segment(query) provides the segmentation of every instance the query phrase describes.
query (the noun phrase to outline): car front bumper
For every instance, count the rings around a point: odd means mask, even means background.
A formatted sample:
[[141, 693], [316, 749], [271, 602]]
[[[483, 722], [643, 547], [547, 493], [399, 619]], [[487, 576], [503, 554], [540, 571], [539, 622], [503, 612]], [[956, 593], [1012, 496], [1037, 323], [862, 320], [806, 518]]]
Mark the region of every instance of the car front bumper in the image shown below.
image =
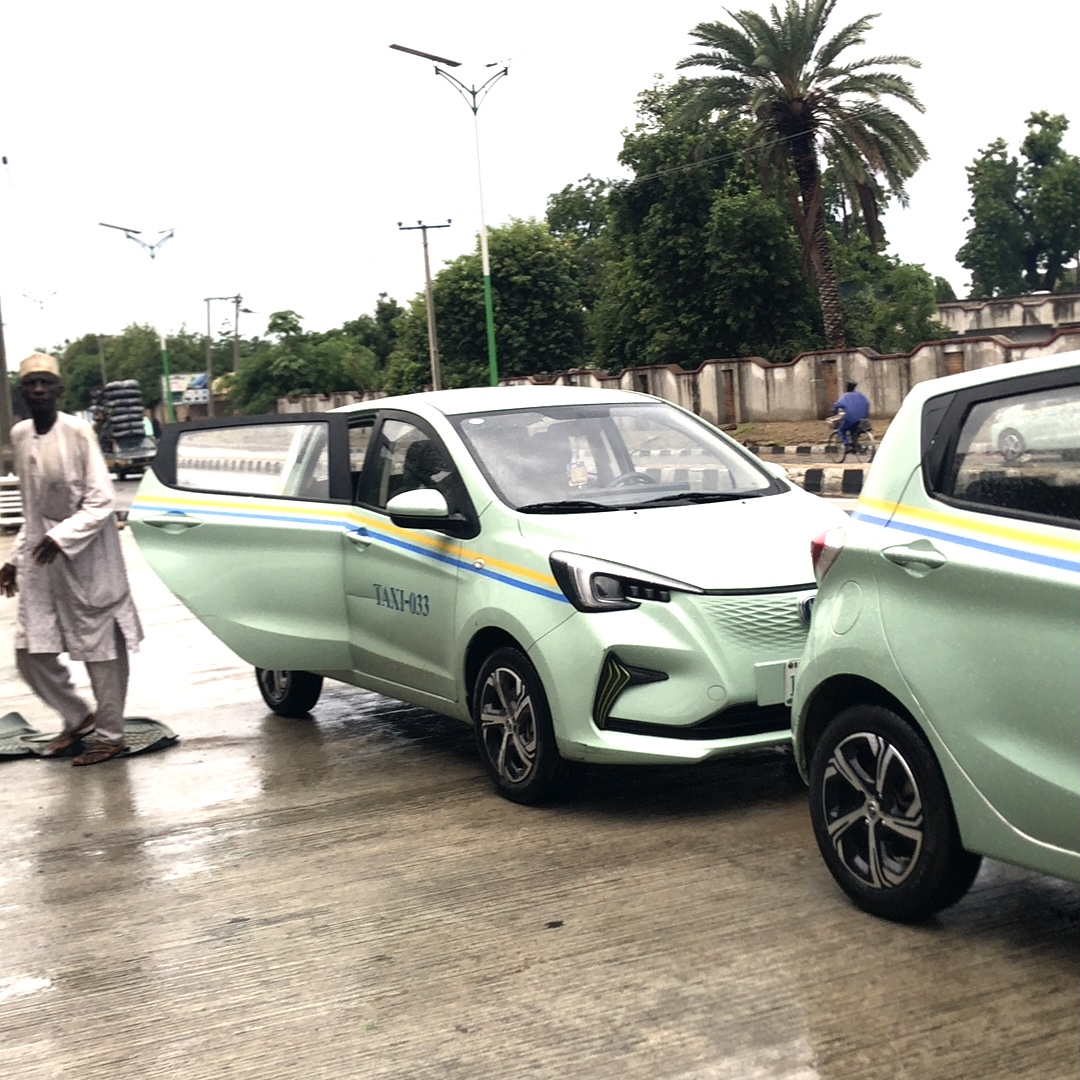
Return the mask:
[[790, 742], [790, 712], [787, 706], [790, 668], [802, 653], [807, 631], [803, 602], [813, 591], [804, 587], [791, 591], [729, 595], [672, 595], [671, 603], [643, 602], [636, 610], [576, 614], [536, 642], [529, 654], [546, 687], [560, 753], [571, 760], [611, 763], [661, 764], [700, 761], [729, 753]]

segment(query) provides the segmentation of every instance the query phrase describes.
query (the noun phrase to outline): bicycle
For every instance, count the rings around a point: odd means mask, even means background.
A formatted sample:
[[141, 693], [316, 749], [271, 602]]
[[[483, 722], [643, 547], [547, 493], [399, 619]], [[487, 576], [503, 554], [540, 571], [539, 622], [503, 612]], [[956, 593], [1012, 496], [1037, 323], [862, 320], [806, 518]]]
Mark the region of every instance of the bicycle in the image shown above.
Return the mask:
[[856, 428], [848, 432], [849, 445], [844, 444], [835, 425], [839, 421], [835, 418], [830, 418], [829, 422], [832, 429], [825, 445], [825, 454], [830, 461], [836, 464], [842, 463], [850, 452], [861, 463], [867, 464], [872, 461], [876, 450], [876, 442], [869, 421], [861, 421]]

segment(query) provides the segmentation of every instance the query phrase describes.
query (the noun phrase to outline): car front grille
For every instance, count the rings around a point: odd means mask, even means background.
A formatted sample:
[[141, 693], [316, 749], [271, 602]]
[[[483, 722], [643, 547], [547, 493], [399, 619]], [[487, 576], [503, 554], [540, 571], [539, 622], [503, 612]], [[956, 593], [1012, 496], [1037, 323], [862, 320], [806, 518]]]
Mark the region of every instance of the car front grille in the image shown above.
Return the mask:
[[724, 642], [736, 641], [741, 648], [764, 651], [771, 655], [788, 655], [796, 658], [801, 654], [809, 629], [801, 616], [799, 601], [812, 589], [806, 588], [798, 591], [744, 595], [714, 596], [702, 597], [698, 603]]

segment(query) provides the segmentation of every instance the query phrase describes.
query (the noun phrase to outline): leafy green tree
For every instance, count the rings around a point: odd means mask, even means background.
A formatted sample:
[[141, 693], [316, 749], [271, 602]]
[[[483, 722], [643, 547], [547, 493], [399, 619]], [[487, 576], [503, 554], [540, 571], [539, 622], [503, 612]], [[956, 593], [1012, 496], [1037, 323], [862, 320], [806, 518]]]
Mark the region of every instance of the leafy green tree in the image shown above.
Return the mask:
[[432, 380], [428, 339], [426, 299], [424, 294], [419, 294], [410, 301], [408, 308], [395, 323], [395, 347], [382, 374], [382, 389], [387, 395], [403, 394], [423, 391], [431, 386]]
[[612, 255], [608, 232], [610, 182], [590, 176], [583, 177], [576, 185], [568, 185], [548, 198], [546, 221], [553, 236], [566, 242], [573, 254], [576, 276], [582, 304], [586, 313], [586, 335], [592, 341], [589, 317], [605, 287], [606, 270]]
[[635, 175], [632, 181], [613, 184], [609, 192], [608, 233], [612, 257], [607, 267], [605, 287], [597, 302], [594, 323], [598, 353], [604, 365], [622, 368], [654, 363], [673, 363], [692, 368], [714, 353], [717, 337], [709, 328], [716, 308], [709, 295], [709, 257], [705, 247], [715, 191], [724, 187], [730, 167], [729, 147], [721, 137], [713, 141], [711, 158], [703, 156], [708, 137], [703, 123], [690, 121], [676, 128], [668, 122], [682, 102], [680, 84], [673, 87], [657, 85], [639, 95], [637, 123], [625, 137], [619, 161]]
[[351, 389], [360, 389], [373, 384], [377, 362], [374, 350], [357, 344], [340, 330], [324, 334], [305, 334], [301, 317], [293, 310], [272, 313], [266, 333], [277, 336], [277, 342], [263, 341], [241, 360], [234, 376], [228, 383], [229, 401], [233, 408], [250, 414], [275, 412], [278, 398], [311, 393], [322, 394]]
[[972, 202], [968, 217], [973, 223], [956, 259], [972, 273], [972, 296], [977, 297], [1012, 295], [1041, 290], [1054, 291], [1070, 285], [1064, 265], [1076, 259], [1080, 245], [1080, 158], [1065, 152], [1060, 144], [1069, 124], [1064, 116], [1043, 112], [1032, 113], [1026, 122], [1029, 132], [1019, 147], [1024, 160], [1009, 154], [1004, 139], [994, 140], [966, 170]]
[[[489, 230], [488, 238], [499, 376], [525, 375], [580, 366], [585, 356], [583, 311], [572, 248], [566, 240], [553, 236], [546, 224], [529, 218]], [[448, 387], [482, 385], [489, 381], [482, 275], [479, 248], [448, 263], [435, 277], [432, 288], [436, 316], [443, 384]], [[422, 337], [416, 331], [417, 307], [402, 332], [403, 357], [429, 370], [426, 329]]]
[[[74, 342], [66, 343], [60, 355], [61, 370], [64, 376], [65, 392], [62, 405], [65, 409], [82, 410], [90, 407], [92, 391], [101, 386], [103, 366], [106, 381], [134, 379], [139, 383], [144, 403], [150, 408], [163, 400], [162, 381], [161, 341], [158, 332], [150, 326], [131, 324], [119, 335], [85, 335]], [[167, 339], [170, 370], [174, 372], [198, 372], [205, 369], [205, 339], [203, 335], [183, 330]]]
[[656, 86], [639, 96], [637, 125], [625, 138], [620, 161], [634, 173], [634, 180], [610, 187], [604, 237], [607, 259], [602, 289], [590, 321], [596, 337], [596, 362], [608, 368], [667, 362], [695, 368], [706, 358], [757, 354], [777, 359], [789, 359], [790, 351], [822, 344], [813, 297], [801, 273], [799, 246], [792, 225], [779, 206], [737, 168], [737, 132], [710, 132], [706, 119], [686, 119], [676, 127], [670, 121], [685, 105], [689, 83], [683, 80], [671, 87]]
[[904, 263], [875, 249], [865, 236], [854, 236], [848, 243], [837, 248], [836, 267], [843, 299], [845, 321], [852, 344], [885, 353], [907, 352], [923, 341], [939, 340], [949, 335], [948, 327], [936, 319], [937, 294], [943, 283], [929, 274], [922, 266]]
[[828, 347], [846, 346], [842, 307], [825, 217], [822, 187], [822, 160], [828, 161], [875, 241], [879, 182], [905, 203], [904, 183], [928, 155], [913, 127], [880, 100], [891, 97], [922, 112], [911, 84], [897, 73], [874, 69], [881, 65], [919, 67], [918, 61], [902, 56], [880, 56], [852, 61], [841, 54], [863, 43], [875, 16], [864, 16], [821, 41], [838, 0], [787, 0], [782, 12], [772, 5], [768, 19], [748, 9], [731, 13], [735, 26], [720, 21], [699, 23], [691, 33], [702, 50], [680, 60], [679, 68], [707, 67], [719, 72], [692, 80], [693, 93], [685, 115], [710, 119], [720, 131], [749, 122], [747, 145], [768, 188], [787, 192], [808, 266], [814, 270]]
[[739, 191], [730, 183], [729, 189], [716, 195], [712, 203], [706, 248], [710, 259], [709, 294], [713, 307], [713, 324], [720, 356], [757, 355], [775, 361], [786, 361], [805, 348], [820, 343], [820, 316], [811, 290], [801, 270], [799, 243], [787, 217], [777, 202], [755, 189]]
[[356, 343], [372, 350], [380, 370], [387, 365], [396, 347], [403, 321], [407, 313], [396, 301], [385, 293], [380, 293], [376, 303], [374, 315], [362, 314], [356, 319], [345, 323], [341, 330]]
[[75, 412], [90, 408], [92, 391], [102, 386], [102, 343], [98, 335], [89, 334], [66, 344], [59, 356], [61, 372], [64, 388], [60, 406], [64, 411]]

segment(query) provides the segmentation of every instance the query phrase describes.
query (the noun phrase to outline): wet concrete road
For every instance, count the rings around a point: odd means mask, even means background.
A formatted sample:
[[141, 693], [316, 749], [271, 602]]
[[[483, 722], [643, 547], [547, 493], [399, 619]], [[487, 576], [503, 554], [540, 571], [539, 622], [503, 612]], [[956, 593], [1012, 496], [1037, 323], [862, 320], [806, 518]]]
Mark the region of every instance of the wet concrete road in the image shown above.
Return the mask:
[[[148, 640], [134, 659], [129, 712], [165, 721], [183, 740], [170, 750], [84, 769], [32, 758], [1, 763], [0, 908], [0, 1077], [9, 1078], [289, 1077], [654, 1078], [696, 1080], [1071, 1077], [1077, 1076], [1080, 898], [1075, 887], [997, 864], [987, 864], [968, 898], [930, 924], [910, 929], [856, 913], [834, 887], [815, 850], [802, 791], [777, 755], [765, 755], [689, 770], [582, 771], [562, 804], [541, 811], [517, 807], [492, 794], [464, 727], [347, 687], [329, 687], [310, 721], [278, 720], [262, 707], [251, 673], [184, 612], [145, 567], [127, 531], [121, 534]], [[0, 685], [4, 704], [44, 730], [54, 725], [19, 680], [12, 663], [13, 603], [0, 600]]]

